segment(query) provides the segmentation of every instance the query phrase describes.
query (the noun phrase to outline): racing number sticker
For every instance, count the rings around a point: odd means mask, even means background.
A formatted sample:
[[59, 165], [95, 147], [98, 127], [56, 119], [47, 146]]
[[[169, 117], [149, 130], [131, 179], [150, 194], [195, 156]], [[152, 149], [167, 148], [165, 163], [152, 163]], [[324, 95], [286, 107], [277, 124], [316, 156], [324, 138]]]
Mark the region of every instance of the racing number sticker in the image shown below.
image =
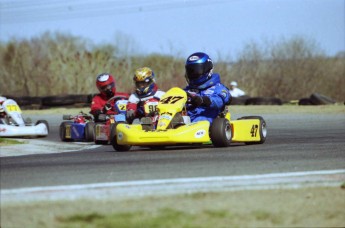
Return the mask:
[[116, 102], [116, 105], [119, 110], [125, 111], [126, 110], [127, 102], [126, 100], [120, 100]]
[[6, 109], [10, 112], [20, 112], [21, 111], [18, 105], [10, 104], [8, 105], [6, 105]]
[[252, 137], [256, 137], [258, 129], [258, 125], [253, 125], [251, 129], [250, 133]]
[[149, 105], [148, 108], [149, 108], [149, 112], [155, 112], [157, 110], [157, 106], [155, 105]]
[[169, 103], [173, 104], [182, 99], [184, 98], [181, 96], [169, 96], [159, 101], [164, 104], [169, 104]]
[[96, 136], [99, 136], [100, 134], [100, 126], [98, 125], [96, 125], [96, 129], [95, 133], [96, 131]]
[[69, 125], [66, 126], [66, 131], [65, 138], [71, 138], [71, 126]]
[[124, 104], [118, 104], [119, 110], [126, 110], [126, 105]]
[[145, 111], [145, 113], [149, 113], [156, 112], [157, 110], [157, 106], [158, 102], [148, 102], [144, 105]]

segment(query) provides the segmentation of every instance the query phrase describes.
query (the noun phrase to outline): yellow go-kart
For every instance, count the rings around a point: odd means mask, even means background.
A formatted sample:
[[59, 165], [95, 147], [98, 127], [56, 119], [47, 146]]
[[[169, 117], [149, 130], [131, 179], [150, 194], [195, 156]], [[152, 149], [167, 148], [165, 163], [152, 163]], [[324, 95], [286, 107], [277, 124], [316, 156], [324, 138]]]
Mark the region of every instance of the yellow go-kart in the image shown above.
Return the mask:
[[261, 144], [265, 142], [267, 134], [266, 123], [262, 117], [258, 116], [245, 116], [235, 120], [230, 119], [231, 115], [227, 107], [218, 117], [213, 120], [212, 124], [208, 121], [191, 122], [186, 110], [186, 105], [188, 100], [188, 96], [186, 92], [180, 88], [174, 87], [165, 93], [158, 103], [157, 107], [144, 107], [151, 110], [155, 110], [159, 117], [156, 122], [149, 121], [154, 118], [143, 117], [141, 121], [135, 124], [117, 123], [112, 125], [110, 131], [110, 141], [113, 147], [117, 151], [126, 151], [130, 150], [131, 146], [147, 146], [153, 148], [157, 147], [161, 148], [165, 146], [214, 144], [212, 145], [216, 147], [227, 147], [233, 142], [241, 142], [247, 144]]

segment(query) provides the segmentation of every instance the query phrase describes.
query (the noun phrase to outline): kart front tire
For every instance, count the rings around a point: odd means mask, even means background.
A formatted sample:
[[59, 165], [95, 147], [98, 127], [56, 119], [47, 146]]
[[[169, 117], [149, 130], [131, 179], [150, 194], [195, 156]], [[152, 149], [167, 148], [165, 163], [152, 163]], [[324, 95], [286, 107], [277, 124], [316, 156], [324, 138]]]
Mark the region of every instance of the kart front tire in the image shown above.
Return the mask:
[[72, 141], [72, 139], [66, 139], [66, 125], [68, 125], [72, 123], [71, 121], [64, 121], [66, 122], [62, 122], [60, 125], [59, 130], [59, 134], [61, 141], [68, 142]]
[[90, 142], [94, 141], [95, 137], [95, 135], [94, 130], [95, 126], [94, 122], [90, 122], [86, 123], [84, 131], [85, 135], [85, 141]]
[[260, 141], [252, 142], [246, 142], [245, 144], [249, 145], [258, 144], [262, 144], [266, 141], [267, 133], [267, 129], [265, 120], [260, 116], [246, 116], [239, 118], [239, 120], [242, 119], [258, 119], [260, 120], [259, 127], [260, 137]]
[[38, 120], [35, 125], [37, 125], [41, 123], [44, 123], [42, 124], [46, 125], [46, 127], [49, 134], [49, 125], [48, 121], [44, 120]]
[[131, 147], [131, 145], [121, 145], [117, 144], [116, 132], [116, 128], [118, 124], [121, 124], [119, 123], [112, 123], [110, 126], [110, 142], [114, 149], [115, 150], [119, 152], [122, 152], [129, 151]]
[[210, 137], [212, 142], [215, 147], [226, 147], [230, 146], [232, 138], [232, 131], [230, 121], [224, 118], [217, 118], [215, 119], [214, 119], [210, 127]]

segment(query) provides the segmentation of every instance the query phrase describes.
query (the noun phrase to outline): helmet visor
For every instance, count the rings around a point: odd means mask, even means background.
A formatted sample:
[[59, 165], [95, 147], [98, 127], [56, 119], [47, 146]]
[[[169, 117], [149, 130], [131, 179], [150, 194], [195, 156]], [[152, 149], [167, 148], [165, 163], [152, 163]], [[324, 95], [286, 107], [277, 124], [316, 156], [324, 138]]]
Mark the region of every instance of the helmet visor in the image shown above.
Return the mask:
[[204, 74], [204, 68], [202, 64], [190, 64], [185, 66], [186, 70], [186, 74], [189, 79], [196, 79], [200, 77], [200, 76]]
[[151, 84], [151, 80], [147, 82], [145, 81], [143, 81], [135, 82], [136, 88], [141, 89], [143, 89], [147, 87]]
[[112, 91], [115, 85], [114, 81], [113, 83], [107, 84], [109, 85], [102, 86], [100, 87], [100, 91], [103, 92], [107, 92]]

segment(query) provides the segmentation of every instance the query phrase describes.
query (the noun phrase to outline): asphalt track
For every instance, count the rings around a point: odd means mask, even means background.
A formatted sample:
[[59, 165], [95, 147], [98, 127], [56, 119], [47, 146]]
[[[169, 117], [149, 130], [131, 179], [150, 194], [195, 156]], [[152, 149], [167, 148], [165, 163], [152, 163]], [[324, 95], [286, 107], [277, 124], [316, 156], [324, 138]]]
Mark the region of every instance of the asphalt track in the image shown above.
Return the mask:
[[[62, 153], [49, 153], [49, 148], [41, 154], [32, 154], [20, 156], [13, 156], [1, 157], [1, 190], [5, 190], [21, 188], [78, 185], [135, 181], [162, 180], [181, 178], [202, 178], [223, 176], [260, 175], [275, 173], [284, 173], [314, 171], [345, 170], [345, 113], [331, 114], [277, 114], [272, 113], [260, 115], [267, 121], [268, 135], [266, 142], [261, 145], [232, 144], [229, 148], [215, 148], [211, 146], [193, 148], [178, 147], [152, 151], [146, 148], [136, 147], [128, 152], [115, 152], [111, 146], [102, 146], [86, 150]], [[58, 131], [58, 126], [62, 118], [52, 115], [48, 119], [51, 128], [50, 135], [43, 140], [49, 142], [59, 142]], [[345, 181], [344, 172], [341, 178]]]

